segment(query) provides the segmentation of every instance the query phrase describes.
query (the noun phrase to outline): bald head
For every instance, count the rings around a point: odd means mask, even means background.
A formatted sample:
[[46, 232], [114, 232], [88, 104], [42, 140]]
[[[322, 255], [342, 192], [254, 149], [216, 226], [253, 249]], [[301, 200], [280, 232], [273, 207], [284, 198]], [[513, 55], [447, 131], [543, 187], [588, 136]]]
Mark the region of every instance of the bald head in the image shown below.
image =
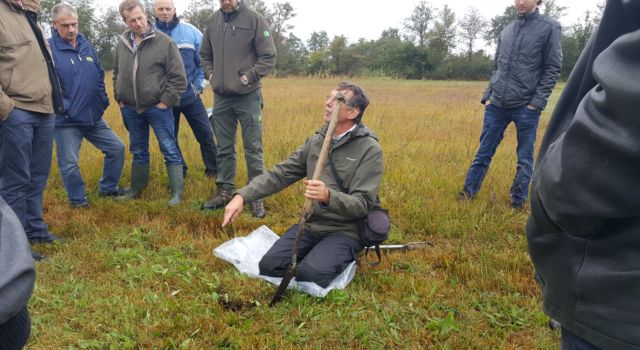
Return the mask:
[[175, 17], [176, 11], [174, 4], [172, 0], [156, 0], [154, 6], [154, 15], [159, 21], [164, 22], [169, 22]]

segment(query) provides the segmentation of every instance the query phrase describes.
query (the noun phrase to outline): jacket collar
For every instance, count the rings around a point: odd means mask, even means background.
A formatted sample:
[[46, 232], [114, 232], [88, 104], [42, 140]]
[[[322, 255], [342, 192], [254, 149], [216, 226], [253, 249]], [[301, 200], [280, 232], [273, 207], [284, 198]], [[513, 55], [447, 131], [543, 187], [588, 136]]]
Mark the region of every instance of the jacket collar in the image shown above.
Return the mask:
[[24, 11], [25, 9], [23, 6], [23, 5], [16, 4], [16, 3], [10, 0], [0, 0], [7, 4], [11, 10], [15, 12]]
[[531, 13], [527, 13], [523, 15], [518, 15], [519, 20], [520, 19], [529, 20], [539, 17], [540, 15], [539, 7], [538, 9], [537, 7], [535, 11]]
[[53, 44], [57, 49], [62, 50], [69, 50], [80, 51], [80, 48], [85, 44], [86, 38], [79, 32], [76, 41], [77, 39], [77, 47], [75, 48], [69, 43], [61, 37], [56, 29], [52, 29], [52, 38]]
[[[352, 131], [348, 133], [337, 142], [334, 147], [341, 145], [350, 141], [351, 140], [356, 138], [369, 136], [373, 138], [377, 141], [378, 139], [377, 135], [373, 131], [368, 128], [362, 123], [357, 124], [356, 128]], [[328, 123], [326, 123], [316, 132], [325, 138], [328, 127]]]
[[[127, 29], [121, 36], [120, 34], [120, 39], [125, 45], [128, 48], [133, 52], [133, 47], [130, 41], [131, 33], [132, 35], [132, 31], [131, 29]], [[142, 39], [141, 43], [147, 40], [155, 37], [155, 32], [153, 28], [150, 24], [149, 29]]]
[[167, 22], [161, 22], [156, 16], [155, 20], [155, 24], [156, 28], [164, 33], [169, 35], [174, 28], [178, 25], [180, 21], [177, 15], [174, 15], [173, 19], [171, 21]]

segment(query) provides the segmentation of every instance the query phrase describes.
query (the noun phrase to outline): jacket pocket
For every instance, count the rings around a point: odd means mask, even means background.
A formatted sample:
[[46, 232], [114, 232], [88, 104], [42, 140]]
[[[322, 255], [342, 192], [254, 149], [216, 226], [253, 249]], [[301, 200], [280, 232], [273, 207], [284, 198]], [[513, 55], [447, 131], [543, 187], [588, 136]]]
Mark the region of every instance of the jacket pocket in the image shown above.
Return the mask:
[[[32, 41], [24, 41], [26, 42], [12, 43], [3, 43], [0, 47], [0, 61], [8, 62], [17, 61], [25, 56], [22, 52]], [[14, 68], [18, 65], [12, 64], [4, 64], [0, 66], [0, 82], [2, 85], [4, 91], [12, 91], [12, 83], [19, 81], [15, 75], [19, 75], [19, 69]]]

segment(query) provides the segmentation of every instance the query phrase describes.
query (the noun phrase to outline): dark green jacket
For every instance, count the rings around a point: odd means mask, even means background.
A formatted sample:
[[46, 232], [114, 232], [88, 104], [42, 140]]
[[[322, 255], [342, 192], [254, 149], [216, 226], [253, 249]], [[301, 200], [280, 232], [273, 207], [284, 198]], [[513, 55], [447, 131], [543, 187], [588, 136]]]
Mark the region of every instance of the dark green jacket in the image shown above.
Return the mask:
[[136, 109], [136, 113], [142, 113], [147, 109], [161, 102], [170, 107], [175, 105], [179, 102], [181, 94], [186, 90], [186, 74], [180, 53], [174, 42], [166, 34], [150, 29], [134, 52], [130, 38], [131, 30], [125, 31], [119, 38], [115, 51], [113, 75], [113, 83], [116, 102], [123, 102], [127, 105]]
[[[383, 155], [374, 133], [362, 124], [333, 145], [330, 153], [338, 174], [349, 193], [342, 192], [338, 186], [328, 163], [320, 177], [329, 189], [330, 199], [327, 206], [321, 206], [314, 200], [311, 217], [307, 221], [307, 229], [320, 234], [327, 234], [339, 232], [358, 237], [356, 220], [365, 216], [375, 202], [383, 173]], [[278, 164], [271, 170], [255, 178], [245, 187], [238, 191], [245, 201], [250, 202], [271, 195], [304, 178], [312, 178], [322, 145], [327, 126], [325, 126], [312, 136], [284, 162]]]
[[[210, 80], [214, 93], [224, 96], [246, 95], [260, 88], [260, 79], [269, 73], [276, 63], [276, 49], [267, 24], [263, 17], [254, 11], [246, 7], [241, 3], [239, 8], [233, 12], [228, 13], [218, 10], [207, 20], [200, 51], [202, 67], [206, 78]], [[249, 81], [248, 85], [243, 85], [239, 78], [245, 74]]]
[[526, 229], [530, 254], [543, 290], [544, 311], [571, 332], [603, 349], [640, 349], [640, 166], [640, 17], [640, 0], [609, 0], [598, 28], [589, 41], [574, 69], [552, 116], [540, 149], [531, 189], [531, 214]]

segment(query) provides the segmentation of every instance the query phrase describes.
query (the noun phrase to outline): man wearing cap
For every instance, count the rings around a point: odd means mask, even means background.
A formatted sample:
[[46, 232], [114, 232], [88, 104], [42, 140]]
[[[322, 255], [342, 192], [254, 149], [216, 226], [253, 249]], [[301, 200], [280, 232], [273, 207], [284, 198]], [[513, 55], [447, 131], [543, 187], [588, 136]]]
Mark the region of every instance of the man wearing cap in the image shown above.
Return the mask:
[[[212, 83], [214, 94], [214, 106], [212, 118], [213, 129], [218, 145], [217, 161], [218, 173], [216, 181], [217, 188], [214, 197], [202, 205], [204, 209], [215, 209], [224, 207], [230, 200], [235, 187], [236, 162], [235, 147], [237, 124], [241, 125], [243, 142], [249, 182], [264, 172], [262, 137], [262, 114], [263, 102], [261, 92], [261, 79], [276, 65], [276, 50], [266, 22], [263, 17], [238, 0], [220, 0], [220, 9], [208, 19], [200, 53], [205, 75]], [[266, 214], [264, 203], [261, 199], [251, 202], [252, 212], [255, 217], [263, 218]]]

